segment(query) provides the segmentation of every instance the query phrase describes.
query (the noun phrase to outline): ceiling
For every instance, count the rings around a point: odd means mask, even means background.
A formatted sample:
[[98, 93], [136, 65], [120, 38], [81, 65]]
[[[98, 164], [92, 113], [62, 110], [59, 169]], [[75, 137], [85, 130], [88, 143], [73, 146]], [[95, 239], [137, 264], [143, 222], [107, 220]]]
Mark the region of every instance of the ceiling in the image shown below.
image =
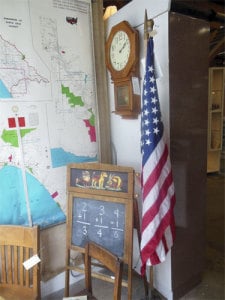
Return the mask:
[[[197, 18], [203, 19], [209, 22], [210, 26], [210, 38], [209, 61], [209, 65], [214, 66], [225, 66], [225, 0], [171, 0], [171, 11], [177, 12]], [[103, 4], [104, 8], [110, 5], [116, 5], [118, 10], [130, 2], [132, 0], [103, 0]]]

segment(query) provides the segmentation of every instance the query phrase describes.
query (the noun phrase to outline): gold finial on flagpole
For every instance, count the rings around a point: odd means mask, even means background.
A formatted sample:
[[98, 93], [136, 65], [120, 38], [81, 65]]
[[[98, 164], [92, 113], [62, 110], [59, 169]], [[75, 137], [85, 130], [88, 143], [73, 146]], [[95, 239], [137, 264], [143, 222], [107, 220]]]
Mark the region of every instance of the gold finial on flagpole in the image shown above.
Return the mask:
[[153, 19], [148, 19], [147, 12], [146, 8], [145, 10], [144, 26], [144, 40], [147, 41], [148, 41], [149, 37], [151, 36], [151, 32], [153, 31], [154, 21]]
[[152, 37], [154, 34], [153, 28], [154, 24], [154, 20], [152, 19], [148, 19], [147, 12], [146, 8], [145, 10], [144, 25], [144, 54], [146, 57], [147, 51], [147, 44], [151, 35]]

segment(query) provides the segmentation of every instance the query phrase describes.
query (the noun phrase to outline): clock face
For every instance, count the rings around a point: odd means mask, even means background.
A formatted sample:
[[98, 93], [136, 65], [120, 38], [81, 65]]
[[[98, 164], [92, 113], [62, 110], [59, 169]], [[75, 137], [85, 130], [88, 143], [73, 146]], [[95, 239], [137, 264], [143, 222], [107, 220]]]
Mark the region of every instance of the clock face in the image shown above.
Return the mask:
[[130, 40], [126, 32], [121, 30], [117, 32], [116, 32], [112, 40], [110, 48], [110, 59], [112, 67], [117, 71], [121, 71], [126, 65], [129, 59], [129, 57], [131, 49]]

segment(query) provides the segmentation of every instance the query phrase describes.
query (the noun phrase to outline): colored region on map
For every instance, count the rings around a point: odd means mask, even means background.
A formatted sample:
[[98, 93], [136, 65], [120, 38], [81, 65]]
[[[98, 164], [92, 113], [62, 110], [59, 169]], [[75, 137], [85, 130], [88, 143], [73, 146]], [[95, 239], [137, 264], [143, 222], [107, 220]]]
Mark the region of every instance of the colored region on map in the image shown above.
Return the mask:
[[95, 126], [92, 126], [90, 122], [90, 120], [84, 120], [84, 122], [87, 128], [88, 126], [89, 130], [89, 134], [91, 141], [92, 142], [96, 142], [96, 133]]
[[[18, 147], [19, 145], [17, 131], [15, 130], [8, 130], [4, 129], [2, 133], [1, 137], [4, 142], [8, 143], [12, 146], [14, 147]], [[22, 139], [26, 134], [27, 134], [37, 129], [35, 128], [31, 128], [29, 129], [20, 129], [20, 135]]]
[[96, 137], [95, 122], [95, 116], [93, 112], [92, 113], [92, 109], [89, 109], [90, 114], [91, 112], [91, 117], [88, 119], [84, 120], [86, 127], [90, 128], [89, 129], [89, 134], [91, 141], [92, 142], [96, 142]]
[[[0, 180], [1, 184], [0, 203], [1, 203], [0, 208], [1, 224], [15, 224], [28, 225], [28, 217], [26, 204], [21, 170], [19, 168], [12, 166], [4, 166], [0, 171]], [[34, 225], [40, 225], [40, 227], [46, 227], [50, 225], [55, 224], [62, 222], [65, 222], [65, 215], [60, 207], [43, 185], [33, 176], [26, 172], [26, 176], [28, 187], [28, 193], [33, 226]], [[9, 184], [11, 188], [8, 188]]]
[[[84, 106], [84, 102], [83, 102], [81, 97], [80, 96], [76, 96], [72, 93], [70, 91], [69, 87], [66, 87], [62, 85], [62, 93], [65, 94], [68, 99], [68, 102], [71, 107], [75, 107], [76, 105], [83, 106]], [[88, 132], [90, 137], [90, 141], [92, 142], [96, 142], [96, 138], [95, 121], [95, 116], [91, 108], [87, 110], [91, 113], [91, 117], [88, 119], [84, 119], [85, 126], [89, 128], [89, 130]]]
[[12, 97], [8, 90], [1, 79], [0, 80], [0, 98], [10, 98]]
[[80, 96], [76, 96], [71, 92], [70, 91], [69, 87], [66, 87], [62, 85], [62, 94], [66, 94], [65, 95], [68, 99], [68, 103], [69, 103], [71, 107], [75, 107], [76, 105], [83, 106], [84, 106], [84, 102], [82, 101], [82, 97]]
[[94, 127], [95, 125], [95, 116], [92, 110], [92, 109], [87, 110], [91, 113], [91, 117], [89, 119], [90, 126]]
[[66, 165], [70, 163], [74, 163], [91, 162], [96, 162], [97, 160], [97, 156], [93, 157], [81, 156], [77, 156], [72, 153], [68, 152], [67, 152], [62, 148], [53, 148], [52, 150], [51, 148], [52, 166], [53, 168], [62, 167], [60, 166]]

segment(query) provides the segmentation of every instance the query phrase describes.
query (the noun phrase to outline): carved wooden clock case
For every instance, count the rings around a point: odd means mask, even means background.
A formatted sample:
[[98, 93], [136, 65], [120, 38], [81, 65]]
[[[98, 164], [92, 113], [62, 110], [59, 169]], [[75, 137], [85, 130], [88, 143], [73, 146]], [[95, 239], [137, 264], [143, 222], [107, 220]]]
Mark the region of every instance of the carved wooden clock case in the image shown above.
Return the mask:
[[133, 85], [134, 79], [139, 80], [139, 35], [137, 30], [131, 27], [131, 25], [127, 21], [123, 21], [112, 27], [108, 38], [105, 45], [106, 57], [106, 65], [111, 74], [111, 77], [114, 84], [115, 109], [115, 113], [120, 115], [124, 118], [137, 118], [140, 111], [140, 93], [135, 95]]

